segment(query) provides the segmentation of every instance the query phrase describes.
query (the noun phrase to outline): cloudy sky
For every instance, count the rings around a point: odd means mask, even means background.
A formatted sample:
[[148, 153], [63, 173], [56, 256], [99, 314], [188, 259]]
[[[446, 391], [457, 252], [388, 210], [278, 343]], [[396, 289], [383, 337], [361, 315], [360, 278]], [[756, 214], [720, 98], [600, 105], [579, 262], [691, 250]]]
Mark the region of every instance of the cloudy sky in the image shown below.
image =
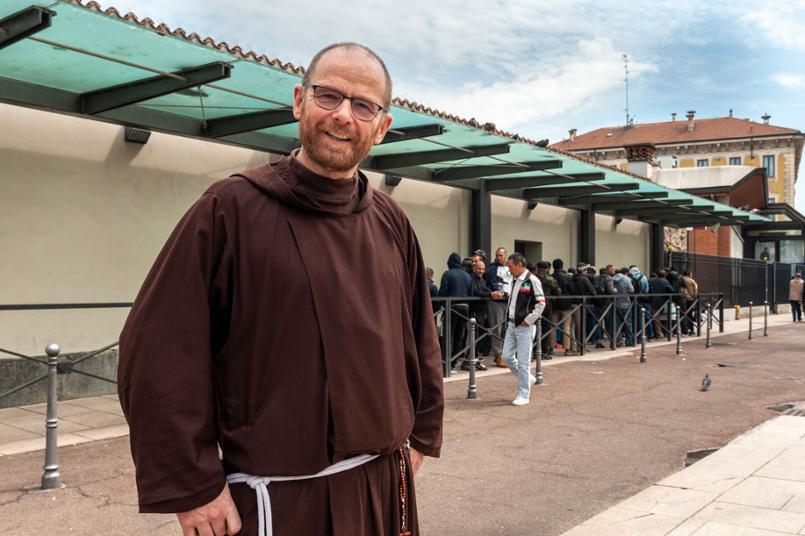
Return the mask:
[[[774, 125], [805, 130], [805, 0], [722, 1], [656, 0], [649, 2], [627, 2], [611, 0], [550, 2], [531, 0], [228, 0], [105, 0], [101, 4], [143, 16], [303, 66], [318, 49], [332, 42], [347, 40], [365, 43], [385, 58], [395, 82], [394, 94], [466, 117], [472, 117], [533, 138], [559, 141], [574, 127], [582, 131], [625, 123], [624, 53], [630, 57], [629, 109], [636, 122], [666, 121], [674, 111], [682, 118], [687, 109], [695, 109], [698, 117], [725, 117], [731, 107], [736, 116], [757, 120], [768, 112]], [[798, 189], [797, 208], [805, 213], [805, 183]]]

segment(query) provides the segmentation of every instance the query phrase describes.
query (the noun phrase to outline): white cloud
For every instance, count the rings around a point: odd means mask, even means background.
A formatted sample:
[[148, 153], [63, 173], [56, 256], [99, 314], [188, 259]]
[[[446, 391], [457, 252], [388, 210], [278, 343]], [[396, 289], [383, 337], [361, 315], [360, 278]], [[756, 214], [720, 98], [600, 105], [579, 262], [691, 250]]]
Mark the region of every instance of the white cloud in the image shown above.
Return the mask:
[[805, 20], [805, 0], [770, 0], [759, 5], [753, 5], [743, 6], [745, 12], [740, 18], [748, 32], [757, 40], [765, 44], [771, 43], [783, 47], [805, 50], [805, 35], [802, 31]]
[[779, 73], [773, 77], [773, 80], [785, 88], [800, 89], [805, 89], [805, 75], [786, 73]]
[[[616, 88], [622, 88], [623, 65], [620, 52], [615, 50], [610, 40], [602, 38], [578, 43], [576, 51], [559, 61], [535, 69], [532, 62], [524, 71], [529, 74], [510, 80], [473, 81], [456, 88], [434, 87], [404, 87], [407, 93], [430, 105], [466, 118], [473, 117], [482, 122], [493, 122], [499, 128], [535, 135], [543, 131], [541, 127], [544, 123], [572, 112], [577, 113], [594, 105], [597, 99], [606, 95]], [[632, 62], [636, 73], [646, 73], [656, 70], [652, 64]]]

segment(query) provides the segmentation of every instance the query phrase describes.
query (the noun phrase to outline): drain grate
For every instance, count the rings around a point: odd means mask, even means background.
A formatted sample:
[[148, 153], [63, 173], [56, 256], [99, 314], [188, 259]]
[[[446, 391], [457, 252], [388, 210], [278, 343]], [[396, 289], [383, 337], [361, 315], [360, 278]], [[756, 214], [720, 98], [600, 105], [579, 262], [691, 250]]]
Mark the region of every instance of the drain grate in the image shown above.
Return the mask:
[[766, 408], [784, 415], [805, 417], [805, 402], [801, 401], [796, 401], [794, 402], [790, 402], [769, 406]]
[[700, 449], [688, 451], [685, 460], [685, 467], [688, 467], [693, 464], [699, 461], [709, 455], [719, 450], [718, 448], [703, 448], [705, 449]]

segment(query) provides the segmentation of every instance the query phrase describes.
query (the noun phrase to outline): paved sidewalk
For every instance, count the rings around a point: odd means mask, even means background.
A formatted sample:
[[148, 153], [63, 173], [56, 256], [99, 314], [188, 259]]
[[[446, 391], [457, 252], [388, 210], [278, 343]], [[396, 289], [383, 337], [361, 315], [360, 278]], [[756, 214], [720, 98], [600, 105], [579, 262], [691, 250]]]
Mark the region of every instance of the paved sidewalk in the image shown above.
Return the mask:
[[760, 536], [805, 535], [805, 417], [780, 416], [763, 424], [740, 436], [721, 449], [689, 467], [665, 479], [566, 532], [562, 536], [623, 536], [630, 535], [651, 536], [655, 535], [682, 536]]
[[[104, 439], [119, 437], [128, 434], [128, 428], [116, 394], [96, 397], [63, 401], [58, 402], [58, 446], [74, 445]], [[38, 404], [13, 408], [0, 409], [0, 458], [16, 454], [45, 449], [45, 435], [46, 403]]]
[[[74, 445], [96, 440], [113, 438], [128, 435], [128, 429], [116, 395], [61, 401], [58, 405], [59, 424], [58, 431], [58, 446]], [[44, 449], [46, 404], [38, 404], [13, 408], [0, 409], [0, 457]], [[640, 347], [629, 347], [616, 350], [594, 350], [583, 356], [556, 357], [542, 364], [547, 367], [575, 361], [592, 362], [630, 355]], [[714, 328], [712, 338], [748, 331], [748, 317], [740, 320], [725, 322], [725, 331], [722, 335]], [[769, 329], [792, 324], [788, 314], [768, 316]], [[483, 378], [509, 373], [508, 369], [496, 368], [492, 362], [488, 371], [477, 373], [477, 382], [483, 382]], [[683, 347], [704, 348], [704, 331], [702, 337], [682, 337]], [[647, 353], [654, 348], [677, 344], [675, 339], [647, 343]], [[755, 337], [762, 337], [763, 315], [754, 319], [753, 329]], [[448, 383], [468, 381], [468, 373], [461, 371], [444, 381]]]

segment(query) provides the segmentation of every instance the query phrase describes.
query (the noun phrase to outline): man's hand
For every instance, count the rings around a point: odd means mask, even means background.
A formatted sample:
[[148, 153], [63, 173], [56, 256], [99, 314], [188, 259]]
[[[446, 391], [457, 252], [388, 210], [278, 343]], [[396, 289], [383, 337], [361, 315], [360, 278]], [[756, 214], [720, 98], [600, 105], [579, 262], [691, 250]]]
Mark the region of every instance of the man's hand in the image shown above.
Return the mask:
[[411, 471], [412, 475], [415, 475], [424, 460], [424, 456], [420, 452], [413, 448], [409, 448], [409, 454], [411, 467]]
[[183, 536], [232, 536], [238, 534], [241, 529], [241, 520], [238, 512], [229, 490], [227, 483], [220, 495], [209, 503], [189, 511], [176, 514], [182, 529]]
[[494, 291], [491, 293], [491, 297], [494, 299], [500, 299], [504, 296], [502, 292], [500, 291]]

